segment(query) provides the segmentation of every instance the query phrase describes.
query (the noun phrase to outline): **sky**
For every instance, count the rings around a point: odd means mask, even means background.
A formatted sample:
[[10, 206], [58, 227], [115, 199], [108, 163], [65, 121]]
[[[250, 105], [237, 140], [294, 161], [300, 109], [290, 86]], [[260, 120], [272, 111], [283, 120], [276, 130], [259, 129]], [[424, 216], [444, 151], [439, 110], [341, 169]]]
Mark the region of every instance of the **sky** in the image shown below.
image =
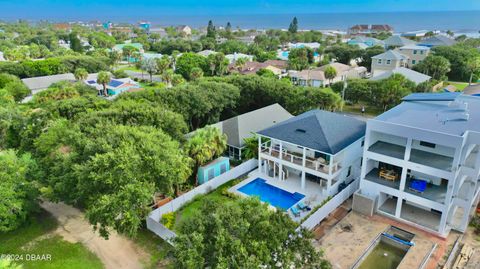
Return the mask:
[[134, 15], [143, 16], [180, 15], [216, 15], [239, 14], [280, 14], [358, 12], [387, 12], [410, 11], [436, 11], [471, 10], [480, 10], [480, 0], [308, 0], [304, 1], [296, 0], [237, 0], [233, 1], [227, 0], [145, 0], [141, 1], [123, 0], [0, 0], [0, 19], [24, 18], [29, 19], [87, 18], [95, 18]]

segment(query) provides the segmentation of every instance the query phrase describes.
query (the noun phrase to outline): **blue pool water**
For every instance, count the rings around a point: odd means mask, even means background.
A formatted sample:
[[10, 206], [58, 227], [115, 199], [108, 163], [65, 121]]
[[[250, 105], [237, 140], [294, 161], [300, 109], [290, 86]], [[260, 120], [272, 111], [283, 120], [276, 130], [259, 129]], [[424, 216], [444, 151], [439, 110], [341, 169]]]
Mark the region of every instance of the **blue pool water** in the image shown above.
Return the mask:
[[295, 204], [305, 197], [305, 195], [296, 192], [292, 193], [289, 192], [266, 183], [266, 180], [259, 178], [254, 180], [238, 189], [241, 192], [250, 196], [258, 196], [261, 201], [271, 204], [272, 206], [287, 210]]

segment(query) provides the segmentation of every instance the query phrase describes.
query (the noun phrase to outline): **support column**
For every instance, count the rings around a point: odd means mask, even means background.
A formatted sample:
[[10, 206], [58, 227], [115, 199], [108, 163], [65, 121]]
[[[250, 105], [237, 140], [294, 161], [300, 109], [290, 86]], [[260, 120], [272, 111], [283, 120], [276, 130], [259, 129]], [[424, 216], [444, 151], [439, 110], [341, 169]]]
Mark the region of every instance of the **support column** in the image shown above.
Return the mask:
[[395, 217], [400, 218], [401, 215], [401, 211], [403, 199], [401, 197], [397, 197], [397, 203], [395, 213]]
[[260, 158], [261, 152], [261, 146], [262, 148], [261, 142], [261, 138], [262, 137], [258, 136], [258, 167], [261, 172], [261, 156]]
[[[279, 162], [279, 178], [280, 182], [282, 180], [283, 166], [281, 162]], [[281, 141], [280, 142], [279, 153], [279, 157], [282, 161], [283, 157], [283, 145]]]
[[[304, 147], [303, 146], [302, 163], [302, 167], [305, 167], [306, 165], [306, 148]], [[302, 170], [301, 175], [301, 188], [304, 189], [305, 187], [305, 172], [306, 171]]]

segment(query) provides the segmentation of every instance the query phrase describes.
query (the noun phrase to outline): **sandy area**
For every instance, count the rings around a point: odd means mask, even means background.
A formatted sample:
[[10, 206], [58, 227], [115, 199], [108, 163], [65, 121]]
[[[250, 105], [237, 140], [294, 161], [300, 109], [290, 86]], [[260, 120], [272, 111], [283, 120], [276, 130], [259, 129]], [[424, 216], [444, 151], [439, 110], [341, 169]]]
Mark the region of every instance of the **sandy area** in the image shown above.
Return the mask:
[[[444, 255], [449, 241], [435, 236], [404, 224], [396, 222], [390, 219], [379, 216], [367, 217], [351, 211], [349, 214], [328, 231], [325, 236], [320, 239], [315, 243], [317, 247], [323, 249], [327, 259], [330, 261], [335, 269], [349, 269], [365, 251], [381, 232], [385, 231], [390, 225], [393, 225], [413, 233], [415, 236], [413, 240], [415, 244], [409, 251], [402, 261], [398, 268], [405, 269], [418, 268], [430, 251], [435, 243], [437, 243], [437, 249], [431, 259], [431, 265], [426, 268], [435, 268], [439, 260]], [[346, 227], [351, 228], [351, 231], [344, 228]]]
[[139, 269], [143, 268], [142, 260], [148, 259], [148, 255], [130, 240], [116, 233], [111, 233], [107, 241], [94, 232], [91, 225], [85, 219], [83, 214], [80, 210], [62, 203], [43, 202], [41, 206], [57, 218], [59, 226], [54, 233], [62, 236], [66, 240], [73, 243], [80, 242], [97, 255], [104, 265], [106, 269]]
[[463, 243], [473, 248], [474, 248], [474, 253], [470, 260], [469, 259], [468, 266], [464, 269], [476, 269], [480, 268], [480, 235], [477, 235], [473, 233], [473, 228], [469, 227], [463, 237], [462, 242]]

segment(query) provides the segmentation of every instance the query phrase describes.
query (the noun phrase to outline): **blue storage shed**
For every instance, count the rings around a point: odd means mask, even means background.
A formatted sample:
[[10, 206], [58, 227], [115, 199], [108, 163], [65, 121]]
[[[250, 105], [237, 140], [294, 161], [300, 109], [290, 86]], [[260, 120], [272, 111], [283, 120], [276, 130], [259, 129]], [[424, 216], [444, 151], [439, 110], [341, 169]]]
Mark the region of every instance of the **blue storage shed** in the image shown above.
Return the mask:
[[205, 165], [198, 168], [198, 170], [197, 175], [199, 184], [202, 184], [226, 172], [230, 170], [230, 167], [229, 158], [225, 157], [220, 157]]

